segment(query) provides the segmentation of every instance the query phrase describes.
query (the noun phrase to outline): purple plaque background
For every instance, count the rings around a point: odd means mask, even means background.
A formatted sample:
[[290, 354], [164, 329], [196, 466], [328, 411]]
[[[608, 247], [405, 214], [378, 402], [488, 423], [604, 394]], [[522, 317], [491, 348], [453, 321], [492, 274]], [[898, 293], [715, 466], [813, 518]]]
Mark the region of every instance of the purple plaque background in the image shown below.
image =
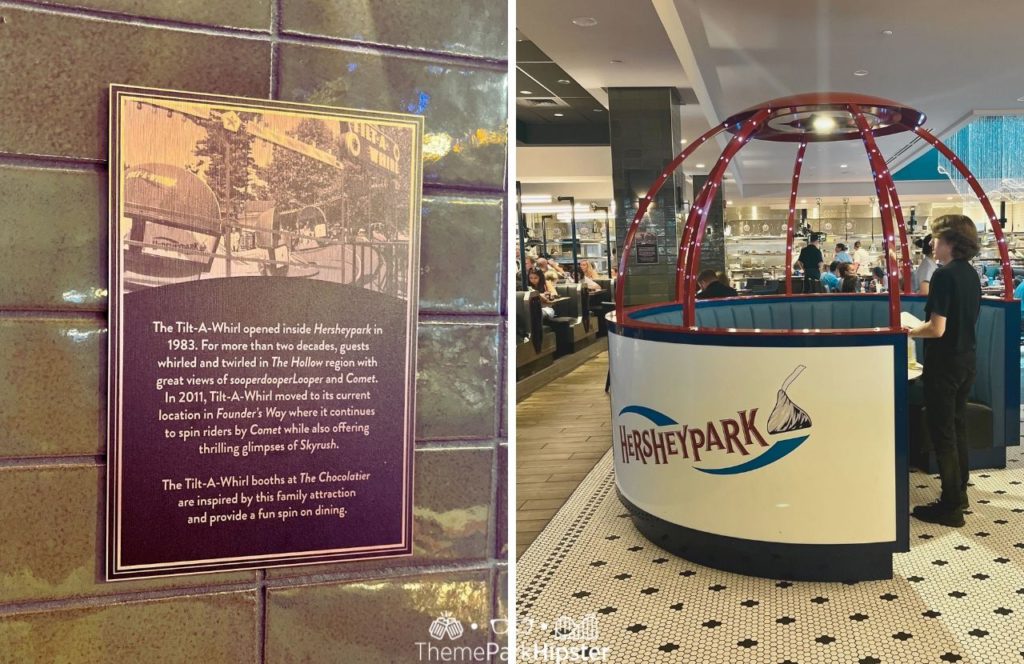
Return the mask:
[[[165, 563], [399, 544], [403, 540], [402, 513], [406, 512], [404, 552], [411, 550], [411, 446], [407, 450], [403, 422], [406, 404], [405, 355], [407, 340], [406, 301], [356, 287], [293, 278], [241, 277], [149, 288], [129, 294], [124, 299], [123, 360], [124, 409], [120, 463], [121, 565]], [[154, 334], [151, 328], [153, 321], [225, 321], [264, 326], [324, 323], [356, 327], [374, 323], [385, 329], [385, 335], [352, 339], [371, 343], [371, 353], [351, 353], [349, 358], [373, 354], [380, 364], [372, 371], [378, 376], [374, 400], [316, 404], [376, 409], [374, 418], [345, 418], [372, 423], [371, 436], [356, 433], [268, 436], [257, 438], [258, 442], [335, 439], [341, 449], [306, 453], [287, 452], [241, 457], [197, 453], [199, 443], [220, 440], [205, 437], [183, 442], [166, 439], [156, 417], [158, 408], [169, 409], [153, 386], [158, 375], [270, 375], [310, 374], [325, 370], [295, 369], [158, 369], [157, 358], [193, 354], [168, 351], [166, 340], [173, 335]], [[184, 514], [202, 513], [203, 509], [178, 509], [177, 499], [233, 493], [233, 489], [163, 491], [161, 479], [188, 476], [205, 480], [223, 475], [289, 476], [304, 471], [315, 475], [324, 469], [340, 475], [348, 471], [371, 473], [370, 480], [337, 484], [298, 485], [307, 490], [345, 488], [358, 490], [358, 496], [326, 502], [348, 507], [347, 517], [326, 516], [279, 521], [271, 520], [187, 525]], [[245, 402], [190, 405], [189, 410], [241, 409]], [[320, 341], [322, 337], [276, 335], [262, 341]], [[211, 424], [232, 428], [234, 421], [198, 420], [195, 425], [201, 428]], [[364, 391], [365, 385], [333, 385], [335, 391]], [[295, 491], [295, 485], [261, 487], [266, 492]], [[307, 355], [297, 352], [268, 352], [261, 355]], [[269, 402], [288, 411], [297, 404]], [[277, 422], [267, 419], [251, 421], [269, 427]], [[280, 387], [277, 391], [302, 391], [297, 387]], [[221, 342], [216, 334], [205, 334], [198, 335]], [[279, 509], [272, 502], [263, 509]], [[254, 355], [248, 352], [220, 356]], [[299, 406], [312, 409], [313, 401]], [[331, 425], [332, 418], [318, 418]]]

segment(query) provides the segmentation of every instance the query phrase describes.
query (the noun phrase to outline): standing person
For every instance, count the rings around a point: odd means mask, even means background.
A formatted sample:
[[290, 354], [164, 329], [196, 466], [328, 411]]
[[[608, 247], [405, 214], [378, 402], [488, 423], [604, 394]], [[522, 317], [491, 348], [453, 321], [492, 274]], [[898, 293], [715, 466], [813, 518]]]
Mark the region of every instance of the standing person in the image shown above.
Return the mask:
[[854, 242], [853, 262], [858, 265], [858, 274], [861, 276], [870, 276], [870, 267], [869, 263], [870, 259], [870, 255], [866, 250], [862, 248], [860, 240]]
[[808, 293], [812, 292], [812, 283], [820, 281], [821, 273], [824, 262], [823, 256], [818, 246], [820, 239], [818, 234], [812, 234], [810, 238], [810, 243], [802, 248], [798, 257], [798, 262], [803, 266], [804, 292]]
[[979, 251], [979, 240], [974, 222], [964, 215], [943, 215], [931, 222], [934, 256], [943, 265], [932, 274], [925, 311], [927, 322], [909, 331], [910, 338], [925, 338], [923, 378], [928, 427], [939, 468], [941, 483], [941, 498], [933, 504], [915, 507], [911, 514], [922, 521], [955, 527], [964, 525], [963, 510], [968, 506], [967, 487], [969, 478], [966, 421], [967, 400], [975, 378], [976, 324], [980, 310], [981, 288], [979, 277], [969, 262]]
[[922, 261], [912, 275], [912, 288], [915, 293], [929, 295], [930, 284], [931, 278], [938, 266], [932, 255], [933, 253], [932, 238], [930, 235], [915, 241], [915, 245], [921, 249], [923, 256]]
[[848, 253], [846, 244], [841, 243], [836, 243], [835, 250], [834, 260], [840, 263], [853, 263], [854, 261], [853, 257]]

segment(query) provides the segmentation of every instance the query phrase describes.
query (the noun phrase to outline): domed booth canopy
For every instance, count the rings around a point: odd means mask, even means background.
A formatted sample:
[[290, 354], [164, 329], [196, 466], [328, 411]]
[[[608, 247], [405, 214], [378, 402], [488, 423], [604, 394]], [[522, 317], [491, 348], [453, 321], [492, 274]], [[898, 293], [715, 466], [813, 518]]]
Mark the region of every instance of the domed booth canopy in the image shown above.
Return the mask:
[[185, 169], [167, 164], [149, 163], [129, 168], [125, 171], [123, 188], [124, 216], [131, 220], [125, 254], [125, 270], [143, 275], [181, 278], [195, 276], [210, 269], [222, 232], [219, 203], [213, 191], [200, 177]]
[[727, 131], [734, 133], [750, 118], [765, 108], [775, 109], [771, 116], [754, 137], [759, 140], [790, 142], [813, 142], [852, 140], [861, 138], [860, 131], [850, 110], [850, 105], [856, 105], [867, 120], [875, 137], [909, 131], [925, 122], [925, 114], [887, 99], [851, 93], [824, 92], [796, 95], [774, 99], [731, 116], [725, 122]]
[[[978, 377], [972, 398], [991, 410], [991, 446], [976, 457], [987, 466], [1005, 465], [1005, 446], [1019, 443], [1019, 303], [1013, 300], [1011, 273], [1005, 239], [986, 195], [956, 156], [923, 127], [924, 114], [890, 100], [845, 93], [815, 93], [772, 100], [737, 114], [690, 143], [666, 168], [641, 200], [621, 248], [615, 312], [608, 315], [615, 484], [638, 529], [656, 544], [696, 562], [731, 571], [767, 577], [816, 580], [854, 580], [892, 577], [892, 552], [909, 550], [908, 423], [909, 345], [900, 321], [903, 311], [923, 318], [924, 298], [910, 293], [910, 252], [899, 197], [874, 136], [907, 131], [923, 137], [963, 172], [985, 208], [1001, 257], [1004, 288], [1002, 298], [984, 298], [979, 323]], [[884, 262], [892, 287], [887, 294], [792, 294], [792, 271], [796, 198], [807, 145], [811, 142], [860, 139], [869, 161], [882, 217]], [[696, 302], [696, 277], [709, 207], [733, 158], [752, 139], [797, 143], [787, 221], [785, 294]], [[637, 231], [652, 200], [676, 168], [704, 143], [723, 132], [732, 135], [693, 202], [683, 228], [676, 260], [675, 300], [627, 308], [624, 300]]]

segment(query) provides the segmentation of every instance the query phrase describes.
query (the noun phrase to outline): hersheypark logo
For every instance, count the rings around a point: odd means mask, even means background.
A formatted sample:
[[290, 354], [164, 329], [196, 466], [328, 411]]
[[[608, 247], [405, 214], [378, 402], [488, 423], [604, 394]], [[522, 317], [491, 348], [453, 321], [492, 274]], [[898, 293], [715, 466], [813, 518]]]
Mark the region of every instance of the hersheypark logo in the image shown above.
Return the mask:
[[[620, 420], [627, 415], [634, 415], [654, 426], [633, 427], [619, 423], [618, 428], [618, 447], [622, 463], [665, 464], [674, 456], [692, 460], [694, 470], [715, 475], [730, 475], [753, 471], [775, 462], [790, 454], [809, 438], [809, 434], [792, 436], [788, 434], [810, 428], [812, 424], [810, 416], [790, 399], [786, 391], [806, 367], [800, 364], [787, 378], [777, 393], [776, 404], [767, 421], [768, 440], [762, 435], [757, 423], [758, 408], [737, 411], [737, 417], [709, 420], [702, 424], [682, 424], [664, 413], [641, 405], [630, 405], [622, 408], [618, 415]], [[723, 467], [703, 467], [697, 465], [722, 454], [746, 458], [736, 464]]]

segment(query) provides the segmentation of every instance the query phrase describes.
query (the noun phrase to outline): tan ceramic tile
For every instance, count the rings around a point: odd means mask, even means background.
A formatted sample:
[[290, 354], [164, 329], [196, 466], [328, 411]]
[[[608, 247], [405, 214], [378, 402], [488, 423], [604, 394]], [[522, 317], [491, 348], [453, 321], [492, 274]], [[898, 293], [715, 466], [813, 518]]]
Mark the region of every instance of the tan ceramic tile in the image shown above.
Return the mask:
[[284, 30], [444, 52], [507, 59], [507, 2], [503, 0], [477, 0], [469, 4], [463, 0], [433, 0], [428, 11], [418, 2], [325, 2], [317, 0], [284, 0], [282, 8], [282, 22]]
[[266, 663], [273, 664], [300, 662], [307, 664], [335, 664], [342, 662], [377, 664], [420, 661], [420, 648], [441, 643], [429, 635], [430, 624], [443, 613], [448, 612], [463, 625], [464, 634], [456, 640], [445, 639], [443, 645], [484, 647], [490, 635], [491, 596], [490, 574], [486, 571], [437, 574], [380, 581], [317, 585], [297, 588], [269, 589], [267, 599]]
[[[0, 559], [0, 603], [125, 593], [131, 591], [232, 583], [255, 583], [257, 571], [171, 577], [155, 580], [138, 580], [109, 583], [103, 581], [104, 541], [101, 518], [105, 512], [103, 474], [99, 466], [42, 466], [38, 467], [13, 467], [0, 469]], [[4, 630], [0, 625], [0, 653], [4, 652], [2, 634]]]
[[269, 31], [271, 18], [271, 0], [219, 0], [215, 3], [204, 0], [176, 0], [172, 2], [154, 2], [150, 0], [49, 0], [49, 4], [100, 10], [133, 16], [175, 20], [183, 22], [217, 26], [250, 28]]
[[420, 565], [457, 560], [484, 560], [488, 559], [487, 530], [491, 506], [491, 483], [492, 449], [428, 449], [417, 450], [415, 459], [413, 544], [415, 556], [382, 560], [275, 568], [267, 570], [271, 579], [330, 573], [372, 572], [390, 566]]
[[505, 268], [499, 264], [501, 244], [502, 201], [498, 199], [459, 197], [425, 197], [423, 201], [421, 260], [420, 305], [424, 309], [460, 313], [498, 313], [500, 274]]
[[413, 58], [283, 43], [281, 47], [281, 67], [280, 86], [282, 99], [345, 107], [357, 107], [420, 114], [425, 116], [424, 181], [503, 187], [505, 178], [507, 111], [507, 74], [497, 71], [444, 64]]
[[102, 366], [106, 353], [106, 329], [102, 322], [96, 319], [19, 318], [0, 318], [0, 414], [0, 457], [19, 457], [97, 454], [103, 450], [104, 372]]
[[4, 191], [4, 202], [0, 211], [0, 308], [19, 309], [48, 309], [105, 310], [107, 306], [106, 278], [106, 177], [98, 173], [0, 167], [0, 191]]
[[496, 433], [498, 357], [498, 336], [496, 327], [446, 324], [420, 324], [419, 329], [417, 383], [417, 439], [469, 438], [492, 438]]
[[235, 592], [116, 604], [98, 607], [0, 615], [0, 660], [20, 664], [166, 664], [182, 662], [196, 662], [224, 664], [251, 664], [257, 660], [258, 622], [256, 596], [255, 592]]
[[266, 97], [269, 91], [270, 43], [190, 32], [152, 28], [9, 8], [4, 8], [5, 23], [0, 24], [0, 98], [5, 102], [0, 124], [0, 151], [103, 159], [107, 158], [108, 84], [117, 83], [259, 97]]

